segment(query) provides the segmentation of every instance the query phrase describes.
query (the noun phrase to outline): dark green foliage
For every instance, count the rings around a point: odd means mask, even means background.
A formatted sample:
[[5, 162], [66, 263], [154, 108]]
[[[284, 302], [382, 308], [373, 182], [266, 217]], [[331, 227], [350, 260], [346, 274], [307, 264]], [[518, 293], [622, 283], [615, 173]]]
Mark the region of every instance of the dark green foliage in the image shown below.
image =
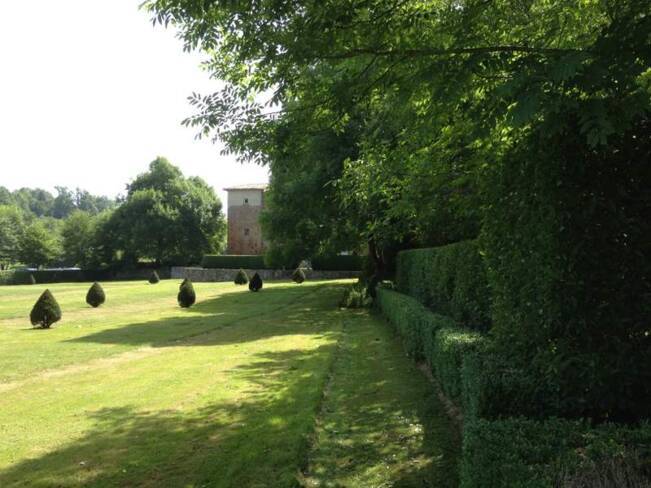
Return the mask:
[[299, 284], [304, 282], [306, 278], [304, 271], [300, 268], [297, 268], [292, 274], [292, 279], [295, 283]]
[[36, 284], [36, 280], [33, 274], [31, 273], [30, 272], [28, 280], [28, 284]]
[[567, 416], [588, 416], [593, 418], [634, 420], [641, 417], [651, 417], [651, 342], [648, 319], [651, 314], [651, 260], [649, 256], [649, 237], [651, 233], [651, 166], [642, 163], [651, 156], [650, 125], [644, 120], [613, 140], [613, 148], [587, 149], [570, 138], [532, 138], [506, 157], [502, 165], [495, 167], [489, 189], [494, 204], [488, 209], [482, 239], [486, 254], [493, 300], [493, 319], [497, 340], [511, 356], [512, 367], [529, 369], [532, 377], [544, 379], [530, 385], [530, 398], [540, 397], [540, 384], [555, 384], [557, 413]]
[[263, 282], [259, 274], [256, 272], [249, 282], [249, 290], [255, 292], [261, 290], [263, 286]]
[[98, 307], [104, 303], [106, 299], [104, 290], [98, 282], [95, 282], [88, 290], [86, 298], [86, 302], [94, 308]]
[[262, 255], [204, 255], [200, 265], [204, 268], [241, 269], [267, 269]]
[[159, 283], [160, 279], [158, 274], [157, 271], [153, 270], [149, 278], [149, 283], [151, 284], [155, 284]]
[[359, 271], [362, 269], [363, 261], [363, 257], [355, 255], [329, 255], [327, 256], [323, 255], [321, 256], [316, 256], [311, 259], [311, 265], [314, 270], [333, 271]]
[[490, 295], [487, 283], [485, 264], [475, 241], [465, 241], [440, 247], [410, 250], [398, 253], [398, 264], [396, 278], [397, 289], [413, 297], [434, 311], [451, 317], [464, 326], [485, 331], [490, 325]]
[[189, 308], [195, 303], [196, 299], [196, 294], [191, 281], [186, 278], [181, 284], [177, 298], [179, 305], [183, 308]]
[[[426, 360], [445, 393], [460, 405], [464, 388], [462, 370], [465, 359], [483, 347], [488, 340], [479, 333], [459, 327], [451, 318], [430, 311], [414, 298], [381, 286], [377, 289], [377, 302], [380, 309], [401, 336], [408, 354], [418, 360]], [[482, 395], [485, 390], [477, 389], [477, 394]]]
[[30, 314], [31, 325], [43, 328], [48, 328], [53, 324], [60, 320], [62, 316], [61, 310], [56, 300], [49, 289], [46, 289], [39, 298], [35, 304]]
[[243, 269], [239, 269], [239, 270], [236, 275], [234, 281], [235, 284], [239, 285], [243, 285], [249, 283], [249, 279], [247, 274]]
[[490, 487], [546, 488], [553, 486], [619, 486], [626, 487], [649, 486], [645, 484], [621, 484], [605, 482], [601, 485], [585, 484], [566, 484], [561, 482], [580, 476], [587, 471], [594, 472], [608, 468], [608, 463], [617, 462], [628, 472], [628, 476], [638, 480], [649, 479], [651, 468], [648, 463], [651, 453], [651, 425], [644, 423], [639, 427], [631, 428], [607, 424], [592, 429], [587, 422], [553, 419], [537, 421], [518, 418], [491, 421], [476, 419], [464, 423], [464, 438], [461, 471], [461, 486], [465, 488]]

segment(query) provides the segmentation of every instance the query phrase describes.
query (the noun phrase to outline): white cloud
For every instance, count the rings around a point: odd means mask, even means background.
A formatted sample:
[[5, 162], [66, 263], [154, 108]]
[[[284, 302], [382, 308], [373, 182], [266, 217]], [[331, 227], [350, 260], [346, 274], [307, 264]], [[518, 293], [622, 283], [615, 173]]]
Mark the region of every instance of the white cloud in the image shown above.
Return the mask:
[[220, 156], [221, 146], [194, 140], [195, 129], [181, 127], [180, 121], [193, 112], [186, 99], [194, 91], [205, 93], [217, 90], [220, 85], [199, 68], [201, 55], [184, 53], [181, 44], [172, 31], [152, 26], [146, 13], [137, 9], [141, 0], [67, 0], [59, 2], [48, 0], [27, 2], [2, 2], [0, 37], [0, 185], [13, 189], [25, 186], [53, 189], [55, 185], [85, 188], [93, 193], [113, 196], [123, 191], [126, 183], [145, 170], [150, 161], [159, 155], [165, 156], [186, 174], [201, 176], [218, 190], [225, 204], [224, 186], [267, 181], [267, 170], [254, 165], [239, 165], [232, 156]]

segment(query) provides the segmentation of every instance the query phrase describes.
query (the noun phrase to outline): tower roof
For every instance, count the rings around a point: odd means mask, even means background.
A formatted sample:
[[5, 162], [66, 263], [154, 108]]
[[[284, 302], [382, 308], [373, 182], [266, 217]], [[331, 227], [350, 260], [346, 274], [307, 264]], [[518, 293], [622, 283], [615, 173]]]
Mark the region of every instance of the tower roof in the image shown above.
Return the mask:
[[264, 191], [267, 189], [268, 185], [267, 183], [259, 183], [255, 184], [249, 184], [233, 186], [225, 188], [224, 187], [224, 191], [250, 190], [259, 190]]

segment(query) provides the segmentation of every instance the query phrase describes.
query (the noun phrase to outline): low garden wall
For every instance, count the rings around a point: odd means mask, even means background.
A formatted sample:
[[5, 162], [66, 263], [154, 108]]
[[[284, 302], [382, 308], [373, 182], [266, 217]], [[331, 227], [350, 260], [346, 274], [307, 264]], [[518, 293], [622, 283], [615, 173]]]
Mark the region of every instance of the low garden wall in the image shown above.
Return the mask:
[[[182, 279], [187, 278], [195, 282], [228, 282], [233, 281], [238, 270], [236, 269], [214, 268], [180, 267], [172, 267], [171, 272], [171, 278], [176, 279]], [[307, 279], [318, 280], [355, 278], [359, 276], [359, 271], [321, 271], [305, 269], [304, 271]], [[250, 277], [257, 272], [263, 281], [272, 280], [289, 280], [294, 270], [260, 269], [244, 269]]]

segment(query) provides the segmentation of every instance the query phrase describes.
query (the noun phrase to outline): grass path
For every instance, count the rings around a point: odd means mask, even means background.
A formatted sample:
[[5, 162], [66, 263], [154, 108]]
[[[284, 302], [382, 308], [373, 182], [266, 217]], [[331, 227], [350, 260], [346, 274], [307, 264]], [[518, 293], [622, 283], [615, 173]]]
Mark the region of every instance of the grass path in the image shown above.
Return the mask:
[[88, 284], [63, 284], [50, 287], [64, 309], [64, 319], [51, 330], [30, 330], [24, 317], [41, 290], [34, 287], [0, 287], [0, 486], [61, 486], [242, 487], [295, 486], [299, 480], [310, 486], [454, 486], [436, 482], [449, 479], [456, 443], [435, 399], [430, 398], [426, 380], [416, 372], [383, 322], [366, 314], [337, 309], [341, 283], [269, 284], [257, 295], [229, 284], [196, 283], [198, 303], [187, 311], [174, 304], [178, 283], [166, 280], [154, 286], [141, 283], [107, 283], [107, 305], [95, 311], [82, 302]]
[[314, 443], [309, 454], [310, 462], [303, 479], [305, 486], [341, 487], [453, 487], [458, 486], [456, 461], [459, 455], [460, 439], [428, 381], [410, 360], [406, 358], [401, 346], [383, 321], [364, 312], [350, 312], [345, 321], [344, 332], [318, 421]]

